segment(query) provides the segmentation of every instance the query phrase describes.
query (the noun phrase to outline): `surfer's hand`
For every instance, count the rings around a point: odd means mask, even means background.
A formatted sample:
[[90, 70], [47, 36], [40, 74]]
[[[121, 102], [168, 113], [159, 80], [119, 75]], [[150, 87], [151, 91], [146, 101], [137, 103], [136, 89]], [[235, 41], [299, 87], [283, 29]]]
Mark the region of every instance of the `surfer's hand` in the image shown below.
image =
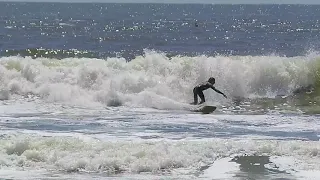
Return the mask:
[[228, 97], [224, 94], [222, 95], [226, 98]]

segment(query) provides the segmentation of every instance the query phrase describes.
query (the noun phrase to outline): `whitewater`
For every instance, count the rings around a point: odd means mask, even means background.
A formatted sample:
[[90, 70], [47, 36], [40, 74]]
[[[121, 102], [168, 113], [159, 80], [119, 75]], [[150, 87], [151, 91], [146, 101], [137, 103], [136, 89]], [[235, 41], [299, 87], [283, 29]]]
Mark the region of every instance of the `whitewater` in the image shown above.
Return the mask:
[[[97, 59], [87, 58], [66, 58], [62, 59], [22, 57], [16, 56], [4, 57], [0, 59], [1, 104], [0, 177], [7, 179], [158, 179], [166, 178], [171, 179], [273, 179], [277, 178], [290, 179], [316, 179], [320, 178], [319, 159], [319, 136], [320, 128], [319, 117], [315, 111], [318, 107], [319, 97], [315, 95], [305, 108], [297, 104], [296, 97], [288, 98], [296, 88], [317, 83], [318, 77], [319, 57], [315, 52], [305, 56], [283, 57], [275, 55], [261, 56], [179, 56], [167, 57], [165, 53], [147, 50], [145, 54], [130, 61], [120, 58]], [[192, 87], [212, 76], [216, 78], [216, 87], [227, 95], [229, 99], [225, 99], [220, 95], [209, 90], [205, 92], [208, 104], [218, 106], [217, 112], [207, 115], [191, 112]]]
[[[319, 59], [317, 55], [294, 57], [264, 56], [218, 56], [214, 57], [200, 56], [192, 57], [184, 56], [168, 57], [163, 53], [148, 51], [143, 56], [139, 56], [128, 62], [123, 58], [94, 59], [90, 58], [66, 58], [61, 60], [44, 58], [18, 57], [2, 57], [0, 63], [1, 67], [1, 100], [8, 100], [17, 97], [35, 96], [47, 102], [78, 106], [118, 106], [122, 105], [136, 107], [145, 107], [161, 109], [178, 109], [192, 101], [192, 90], [194, 86], [206, 80], [211, 76], [217, 78], [216, 87], [231, 97], [254, 98], [260, 97], [273, 98], [280, 95], [288, 96], [297, 88], [317, 83], [319, 79]], [[209, 91], [205, 93], [208, 98], [221, 105], [228, 105], [228, 101], [224, 101], [222, 97]]]

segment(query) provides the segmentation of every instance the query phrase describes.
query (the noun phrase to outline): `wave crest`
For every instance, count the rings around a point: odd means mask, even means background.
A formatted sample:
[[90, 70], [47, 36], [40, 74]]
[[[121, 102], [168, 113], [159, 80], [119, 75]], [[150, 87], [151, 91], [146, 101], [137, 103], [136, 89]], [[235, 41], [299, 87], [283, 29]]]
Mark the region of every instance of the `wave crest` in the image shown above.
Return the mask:
[[[288, 95], [296, 88], [312, 84], [316, 85], [319, 80], [320, 58], [316, 56], [285, 57], [273, 56], [218, 56], [214, 57], [200, 56], [193, 57], [181, 56], [168, 57], [162, 53], [147, 50], [143, 56], [139, 56], [128, 62], [122, 58], [95, 59], [85, 58], [67, 58], [60, 60], [56, 59], [21, 57], [4, 57], [0, 59], [1, 79], [1, 89], [8, 90], [9, 96], [14, 94], [23, 96], [31, 93], [51, 102], [57, 102], [80, 105], [104, 104], [110, 106], [128, 105], [162, 108], [167, 107], [175, 108], [183, 103], [192, 102], [192, 89], [196, 84], [206, 80], [212, 76], [216, 78], [216, 88], [224, 92], [230, 97], [243, 97], [247, 98], [258, 97], [273, 97], [279, 95]], [[220, 95], [209, 90], [204, 92], [208, 100], [222, 103], [226, 101]]]

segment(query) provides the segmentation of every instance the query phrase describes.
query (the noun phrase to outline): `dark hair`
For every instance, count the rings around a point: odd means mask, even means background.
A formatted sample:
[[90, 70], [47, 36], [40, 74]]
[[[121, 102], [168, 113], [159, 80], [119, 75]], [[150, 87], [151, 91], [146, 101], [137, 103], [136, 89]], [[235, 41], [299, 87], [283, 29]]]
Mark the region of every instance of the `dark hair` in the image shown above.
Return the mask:
[[211, 77], [210, 77], [208, 81], [211, 82], [215, 82], [215, 78]]

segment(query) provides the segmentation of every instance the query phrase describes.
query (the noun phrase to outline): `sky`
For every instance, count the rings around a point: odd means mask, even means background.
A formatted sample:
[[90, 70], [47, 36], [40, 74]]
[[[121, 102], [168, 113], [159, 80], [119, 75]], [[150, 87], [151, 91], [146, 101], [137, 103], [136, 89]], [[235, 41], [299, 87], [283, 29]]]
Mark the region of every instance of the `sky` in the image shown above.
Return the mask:
[[20, 2], [97, 2], [108, 3], [112, 2], [125, 3], [132, 3], [136, 2], [137, 3], [197, 3], [204, 4], [202, 3], [215, 4], [320, 4], [320, 0], [0, 0], [1, 1], [11, 2], [9, 1], [15, 2], [19, 1]]

